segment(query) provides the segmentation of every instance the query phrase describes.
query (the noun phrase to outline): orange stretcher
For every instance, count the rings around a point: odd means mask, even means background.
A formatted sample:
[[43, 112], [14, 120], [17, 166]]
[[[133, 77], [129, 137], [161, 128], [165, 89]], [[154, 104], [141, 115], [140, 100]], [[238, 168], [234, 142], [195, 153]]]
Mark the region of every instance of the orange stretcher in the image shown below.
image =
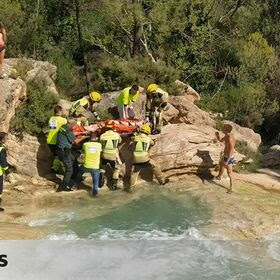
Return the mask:
[[[88, 131], [83, 127], [85, 126], [77, 124], [73, 126], [72, 131], [75, 133], [81, 133]], [[76, 138], [81, 138], [82, 136], [82, 134], [81, 135], [77, 135]]]
[[126, 134], [126, 135], [133, 134], [137, 129], [139, 127], [143, 124], [144, 124], [144, 121], [140, 120], [107, 120], [105, 123], [105, 127], [109, 129], [109, 128], [113, 129], [121, 135]]
[[[99, 135], [103, 133], [109, 129], [113, 129], [120, 134], [124, 136], [127, 136], [133, 134], [137, 129], [139, 127], [144, 124], [144, 120], [108, 120], [104, 121], [98, 122], [89, 126], [83, 127], [84, 131], [96, 132]], [[75, 132], [80, 132], [81, 128], [76, 128]]]

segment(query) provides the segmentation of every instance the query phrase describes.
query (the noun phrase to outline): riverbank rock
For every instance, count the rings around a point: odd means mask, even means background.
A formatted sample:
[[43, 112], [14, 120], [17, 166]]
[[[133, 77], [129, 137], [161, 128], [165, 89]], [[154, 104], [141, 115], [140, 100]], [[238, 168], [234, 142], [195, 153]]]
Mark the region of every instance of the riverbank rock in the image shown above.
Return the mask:
[[170, 175], [176, 175], [195, 172], [202, 173], [206, 172], [211, 168], [215, 167], [219, 162], [221, 154], [223, 148], [221, 144], [215, 144], [214, 141], [215, 129], [211, 127], [198, 127], [193, 125], [181, 124], [171, 124], [164, 127], [161, 135], [155, 139], [156, 145], [151, 150], [151, 157], [158, 163], [160, 167]]
[[6, 145], [8, 152], [8, 158], [9, 164], [15, 168], [17, 172], [23, 174], [36, 177], [43, 177], [50, 173], [50, 169], [52, 162], [53, 157], [44, 139], [39, 139], [36, 137], [25, 134], [19, 137], [9, 133]]

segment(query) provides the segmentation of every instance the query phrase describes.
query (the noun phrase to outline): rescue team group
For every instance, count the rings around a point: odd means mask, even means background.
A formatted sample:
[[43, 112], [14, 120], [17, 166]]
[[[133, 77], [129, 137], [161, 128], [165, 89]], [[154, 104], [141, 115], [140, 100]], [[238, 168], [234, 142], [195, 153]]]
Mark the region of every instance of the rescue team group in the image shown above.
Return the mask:
[[[49, 131], [47, 142], [55, 157], [57, 156], [64, 166], [64, 175], [62, 183], [57, 190], [60, 191], [70, 191], [76, 189], [82, 179], [83, 173], [90, 173], [93, 181], [92, 194], [95, 197], [98, 193], [98, 189], [103, 186], [104, 180], [104, 175], [106, 166], [112, 169], [113, 176], [107, 179], [107, 184], [112, 191], [117, 189], [121, 163], [118, 147], [122, 140], [121, 136], [117, 131], [116, 127], [111, 123], [103, 122], [94, 108], [93, 104], [101, 101], [101, 95], [97, 92], [91, 92], [88, 96], [74, 102], [70, 108], [68, 120], [63, 117], [63, 109], [58, 104], [55, 108], [55, 116], [51, 117], [49, 123]], [[168, 99], [168, 93], [162, 90], [155, 84], [150, 84], [147, 89], [146, 116], [146, 123], [142, 122], [142, 124], [132, 138], [135, 145], [133, 155], [133, 167], [129, 187], [125, 188], [126, 191], [131, 191], [136, 184], [139, 173], [144, 168], [151, 168], [159, 183], [164, 186], [169, 181], [163, 174], [160, 169], [155, 163], [150, 160], [148, 150], [154, 144], [153, 140], [148, 136], [152, 133], [156, 134], [160, 133], [162, 125], [162, 113], [164, 108], [166, 108]], [[138, 85], [134, 85], [121, 91], [117, 99], [117, 103], [120, 120], [128, 120], [133, 123], [135, 116], [132, 103], [136, 102], [140, 94]], [[83, 164], [79, 169], [78, 165], [77, 156], [72, 152], [73, 146], [78, 147], [82, 143]], [[76, 125], [82, 123], [86, 128], [92, 123], [96, 123], [98, 128], [94, 131], [92, 130], [75, 130]], [[53, 165], [54, 170], [57, 165]]]
[[[76, 189], [82, 180], [84, 173], [90, 173], [93, 181], [92, 195], [96, 196], [100, 187], [102, 187], [104, 183], [105, 168], [111, 168], [113, 175], [107, 178], [107, 185], [112, 190], [117, 190], [119, 175], [122, 163], [119, 156], [119, 145], [122, 140], [121, 134], [111, 122], [103, 122], [94, 108], [94, 104], [101, 102], [101, 94], [95, 91], [87, 96], [73, 102], [70, 109], [68, 118], [66, 120], [62, 106], [56, 105], [54, 109], [54, 114], [49, 121], [49, 130], [47, 138], [47, 143], [55, 158], [52, 169], [57, 173], [59, 164], [62, 168], [64, 174], [62, 182], [58, 186], [57, 191], [72, 191]], [[127, 125], [134, 124], [133, 129], [134, 132], [131, 139], [134, 146], [133, 151], [133, 163], [129, 186], [123, 189], [129, 192], [136, 186], [138, 177], [142, 169], [146, 168], [150, 168], [161, 186], [168, 183], [169, 179], [165, 177], [160, 168], [149, 157], [149, 148], [155, 144], [149, 135], [161, 133], [161, 129], [163, 124], [163, 113], [168, 107], [168, 93], [155, 84], [150, 84], [146, 90], [145, 121], [135, 120], [135, 113], [133, 109], [133, 105], [140, 96], [139, 86], [135, 85], [123, 89], [119, 94], [117, 100], [117, 104], [119, 116], [119, 121], [124, 121]], [[230, 185], [229, 194], [232, 189], [232, 166], [235, 162], [234, 153], [235, 140], [230, 125], [225, 125], [224, 128], [225, 137], [221, 138], [218, 132], [216, 135], [217, 140], [225, 143], [224, 159], [221, 161], [219, 174], [216, 178], [220, 180], [226, 167], [230, 180]], [[3, 173], [8, 171], [8, 165], [6, 157], [6, 150], [4, 145], [7, 134], [0, 132], [0, 162], [1, 166], [0, 171], [0, 200], [3, 190]], [[79, 168], [79, 166], [75, 149], [81, 147], [83, 162]], [[96, 129], [87, 129], [76, 130], [75, 127], [90, 127], [94, 122]]]

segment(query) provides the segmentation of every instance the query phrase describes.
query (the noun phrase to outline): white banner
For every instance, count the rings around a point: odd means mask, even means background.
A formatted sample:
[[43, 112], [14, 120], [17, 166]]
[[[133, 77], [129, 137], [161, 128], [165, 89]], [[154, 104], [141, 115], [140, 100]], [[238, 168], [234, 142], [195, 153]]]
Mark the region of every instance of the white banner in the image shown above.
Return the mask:
[[82, 241], [0, 241], [0, 280], [57, 280], [92, 279], [97, 280], [102, 279], [118, 280], [143, 279], [162, 280], [189, 279], [193, 280], [200, 279], [242, 279], [246, 280], [253, 279], [280, 279], [280, 267], [276, 257], [280, 259], [280, 242], [275, 242], [274, 257], [264, 258], [259, 256], [259, 252], [268, 253], [272, 244], [235, 241], [213, 241], [209, 240], [193, 241], [180, 240], [170, 241], [150, 241], [146, 240], [130, 241]]

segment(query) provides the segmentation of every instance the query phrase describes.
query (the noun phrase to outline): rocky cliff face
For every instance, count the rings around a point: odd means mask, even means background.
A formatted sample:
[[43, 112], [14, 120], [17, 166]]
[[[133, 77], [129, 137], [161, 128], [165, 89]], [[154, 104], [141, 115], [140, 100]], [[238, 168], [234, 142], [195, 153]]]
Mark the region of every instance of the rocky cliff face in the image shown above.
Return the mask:
[[14, 115], [15, 115], [15, 111], [25, 99], [26, 97], [26, 86], [24, 82], [20, 79], [7, 79], [0, 81], [0, 131], [7, 132], [9, 131], [10, 122]]
[[38, 61], [31, 59], [14, 59], [6, 59], [4, 65], [3, 69], [6, 74], [11, 78], [15, 79], [21, 79], [27, 82], [37, 81], [39, 80], [43, 80], [47, 87], [48, 92], [50, 92], [57, 96], [59, 95], [56, 87], [55, 82], [57, 71], [57, 66], [53, 65], [48, 62]]
[[[58, 95], [54, 81], [56, 77], [56, 66], [46, 62], [37, 61], [28, 59], [5, 59], [3, 70], [8, 76], [8, 78], [0, 80], [0, 131], [8, 132], [10, 127], [10, 122], [15, 114], [17, 108], [26, 101], [27, 94], [27, 82], [43, 80], [47, 86], [48, 90], [54, 94]], [[19, 137], [10, 133], [8, 137], [7, 145], [8, 155], [8, 161], [19, 173], [37, 177], [46, 175], [49, 171], [52, 158], [51, 154], [45, 142], [36, 137], [25, 134]]]
[[8, 158], [9, 164], [15, 167], [17, 172], [25, 175], [29, 175], [33, 177], [43, 177], [50, 173], [50, 169], [52, 162], [52, 155], [44, 139], [39, 139], [36, 137], [26, 134], [25, 134], [20, 137], [18, 137], [12, 134], [9, 134], [7, 141]]
[[[161, 167], [168, 175], [173, 176], [194, 172], [203, 173], [218, 164], [223, 147], [221, 144], [214, 143], [215, 122], [210, 115], [197, 107], [194, 102], [200, 98], [198, 94], [190, 87], [185, 86], [182, 96], [172, 96], [170, 99], [170, 104], [168, 109], [165, 113], [165, 125], [161, 135], [155, 137], [156, 144], [151, 150], [151, 156]], [[16, 169], [20, 173], [36, 177], [41, 176], [45, 176], [49, 171], [52, 158], [47, 146], [43, 139], [39, 139], [29, 135], [24, 135], [21, 139], [11, 134], [8, 136], [8, 153], [9, 161]], [[20, 75], [18, 67], [20, 61], [15, 59], [5, 60], [4, 70], [10, 77], [0, 81], [0, 127], [2, 131], [9, 131], [9, 125], [16, 109], [25, 101], [26, 95], [26, 83]], [[54, 84], [54, 80], [56, 76], [56, 67], [46, 62], [39, 62], [32, 60], [28, 60], [28, 68], [25, 74], [26, 81], [38, 78], [45, 80], [49, 88], [53, 93], [58, 94]], [[245, 141], [255, 149], [260, 145], [260, 136], [249, 129], [234, 125], [235, 130], [240, 138]], [[115, 100], [118, 92], [103, 94], [103, 99], [96, 109], [102, 113], [109, 111], [114, 117], [116, 114]], [[121, 148], [121, 155], [123, 160], [127, 161], [126, 166], [129, 171], [130, 156], [129, 139], [127, 139]], [[137, 118], [143, 118], [144, 107], [145, 103], [145, 95], [143, 94], [139, 99], [135, 105], [135, 109]], [[70, 103], [64, 99], [59, 102], [64, 108], [69, 109]], [[237, 155], [241, 160], [242, 156]]]

